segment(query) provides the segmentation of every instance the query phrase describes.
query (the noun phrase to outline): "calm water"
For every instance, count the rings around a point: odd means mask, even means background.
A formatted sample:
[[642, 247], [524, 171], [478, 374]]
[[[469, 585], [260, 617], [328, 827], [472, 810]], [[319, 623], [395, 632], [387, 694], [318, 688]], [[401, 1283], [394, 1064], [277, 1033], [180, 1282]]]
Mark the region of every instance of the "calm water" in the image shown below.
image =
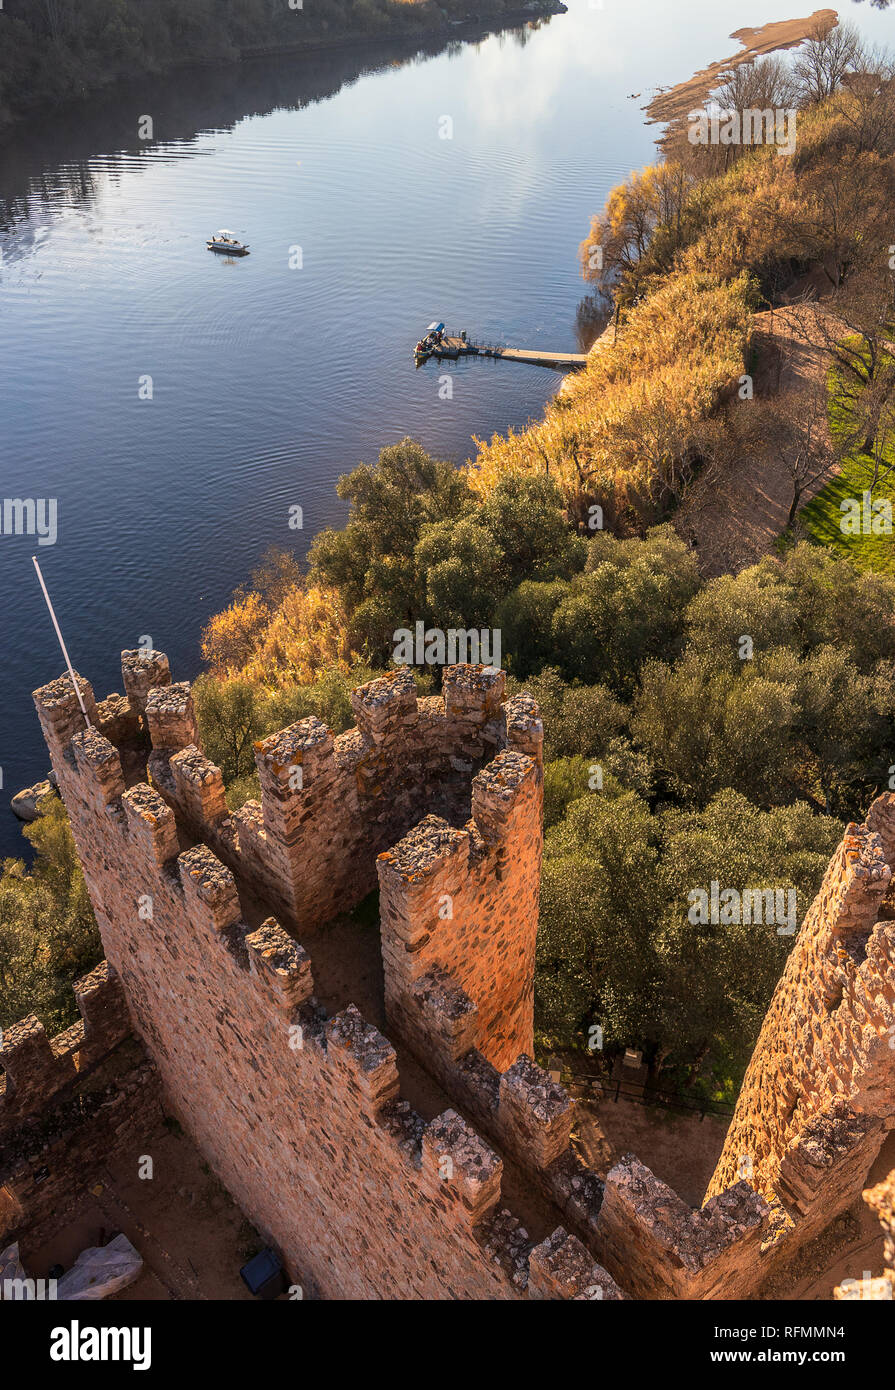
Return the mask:
[[[147, 635], [170, 655], [176, 678], [197, 673], [200, 629], [273, 542], [305, 550], [315, 530], [345, 517], [333, 487], [338, 475], [407, 433], [459, 463], [471, 454], [471, 435], [486, 436], [539, 414], [559, 378], [535, 367], [469, 361], [453, 368], [453, 399], [440, 400], [438, 364], [415, 370], [411, 352], [420, 330], [434, 317], [497, 341], [575, 351], [576, 310], [583, 292], [576, 248], [611, 185], [653, 156], [653, 135], [640, 110], [653, 91], [732, 51], [731, 30], [785, 15], [732, 0], [690, 0], [686, 7], [650, 0], [569, 0], [569, 12], [541, 26], [423, 52], [388, 46], [198, 72], [117, 93], [17, 134], [0, 152], [0, 480], [2, 496], [58, 498], [58, 543], [37, 549], [75, 663], [101, 696], [121, 686], [116, 653]], [[63, 667], [31, 567], [32, 538], [0, 538], [4, 622], [0, 690], [1, 799], [46, 772], [46, 761], [29, 692]], [[229, 264], [205, 251], [204, 240], [223, 225], [252, 243], [250, 258]], [[864, 6], [848, 12], [880, 40], [895, 24]], [[0, 810], [0, 853], [22, 852], [16, 821]], [[139, 117], [153, 116], [154, 141], [137, 139]], [[288, 530], [289, 508], [303, 507], [304, 533]], [[139, 381], [152, 377], [153, 400], [139, 400]], [[292, 247], [301, 247], [302, 269], [289, 268]], [[453, 138], [438, 138], [447, 115]]]

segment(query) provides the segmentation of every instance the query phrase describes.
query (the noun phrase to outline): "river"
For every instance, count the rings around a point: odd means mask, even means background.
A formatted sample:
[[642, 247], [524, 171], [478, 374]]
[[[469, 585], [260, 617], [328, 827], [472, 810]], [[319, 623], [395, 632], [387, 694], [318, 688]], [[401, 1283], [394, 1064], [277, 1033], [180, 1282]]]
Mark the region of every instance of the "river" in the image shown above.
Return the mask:
[[[783, 16], [729, 0], [697, 0], [684, 6], [650, 0], [569, 0], [568, 14], [474, 42], [381, 45], [200, 70], [130, 87], [19, 129], [0, 150], [0, 488], [3, 497], [56, 498], [59, 531], [52, 546], [25, 536], [0, 536], [3, 632], [0, 702], [2, 799], [45, 773], [47, 761], [29, 693], [63, 668], [29, 557], [37, 552], [75, 664], [101, 696], [121, 686], [116, 654], [148, 637], [170, 655], [176, 679], [198, 672], [200, 630], [272, 543], [305, 551], [315, 531], [345, 518], [333, 487], [338, 476], [406, 434], [459, 463], [472, 453], [471, 441], [538, 415], [559, 381], [549, 369], [470, 360], [453, 367], [448, 399], [438, 363], [415, 370], [411, 348], [433, 317], [486, 339], [554, 350], [580, 350], [575, 314], [583, 294], [576, 249], [611, 186], [653, 156], [656, 128], [645, 124], [642, 108], [656, 90], [737, 49], [731, 31]], [[225, 225], [252, 244], [249, 258], [228, 263], [205, 251], [205, 237]], [[840, 11], [880, 41], [895, 28], [890, 14], [844, 4]], [[2, 811], [0, 854], [23, 853], [17, 822]], [[289, 530], [290, 508], [302, 507], [304, 530]], [[137, 137], [146, 115], [152, 117], [152, 140]]]

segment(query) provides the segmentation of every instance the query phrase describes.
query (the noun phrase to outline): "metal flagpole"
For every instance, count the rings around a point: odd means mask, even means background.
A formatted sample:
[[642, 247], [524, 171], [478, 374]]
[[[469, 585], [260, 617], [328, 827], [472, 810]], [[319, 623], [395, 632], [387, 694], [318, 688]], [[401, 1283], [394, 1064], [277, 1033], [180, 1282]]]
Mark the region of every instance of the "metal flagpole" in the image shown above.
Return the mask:
[[36, 556], [31, 556], [49, 612], [67, 667], [87, 728], [91, 727], [90, 722], [61, 631]]

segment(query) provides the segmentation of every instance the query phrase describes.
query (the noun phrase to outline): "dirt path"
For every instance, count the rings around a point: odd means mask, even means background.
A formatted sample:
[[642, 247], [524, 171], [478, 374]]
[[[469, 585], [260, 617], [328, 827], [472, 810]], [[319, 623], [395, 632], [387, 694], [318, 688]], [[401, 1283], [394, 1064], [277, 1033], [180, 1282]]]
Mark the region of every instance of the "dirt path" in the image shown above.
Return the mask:
[[[134, 1149], [112, 1159], [84, 1198], [61, 1219], [58, 1231], [37, 1249], [22, 1241], [22, 1259], [31, 1277], [46, 1277], [50, 1267], [58, 1263], [69, 1269], [79, 1253], [90, 1246], [107, 1242], [115, 1232], [124, 1232], [145, 1262], [139, 1280], [115, 1297], [121, 1301], [249, 1300], [251, 1296], [239, 1276], [239, 1268], [261, 1243], [245, 1216], [214, 1177], [187, 1136], [161, 1126]], [[153, 1179], [139, 1176], [146, 1155], [153, 1159]]]
[[[735, 466], [696, 481], [689, 489], [673, 521], [679, 534], [696, 546], [700, 568], [707, 577], [740, 572], [770, 551], [786, 525], [793, 494], [791, 480], [783, 461], [770, 449], [739, 460]], [[809, 342], [811, 319], [824, 311], [812, 303], [755, 314], [754, 350], [756, 359], [753, 373], [755, 401], [793, 390], [806, 399], [823, 389], [829, 361], [821, 348]], [[802, 494], [801, 505], [807, 503], [827, 479], [823, 479]], [[727, 410], [749, 410], [751, 402], [735, 400]]]
[[605, 1177], [611, 1167], [626, 1153], [632, 1152], [691, 1207], [699, 1207], [722, 1150], [729, 1121], [710, 1114], [703, 1119], [653, 1106], [647, 1106], [623, 1099], [592, 1100], [580, 1105], [575, 1126], [579, 1151], [600, 1176]]

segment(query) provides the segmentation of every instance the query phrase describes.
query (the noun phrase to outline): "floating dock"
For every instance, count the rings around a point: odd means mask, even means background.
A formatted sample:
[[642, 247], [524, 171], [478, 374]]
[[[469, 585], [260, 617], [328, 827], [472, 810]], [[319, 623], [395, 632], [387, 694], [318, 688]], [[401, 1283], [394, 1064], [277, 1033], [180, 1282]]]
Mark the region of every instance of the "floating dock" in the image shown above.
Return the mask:
[[488, 345], [471, 342], [463, 334], [444, 336], [435, 344], [427, 345], [424, 351], [417, 350], [415, 354], [418, 366], [430, 358], [454, 360], [467, 356], [486, 357], [549, 367], [564, 371], [576, 370], [584, 367], [588, 360], [588, 354], [561, 353]]

